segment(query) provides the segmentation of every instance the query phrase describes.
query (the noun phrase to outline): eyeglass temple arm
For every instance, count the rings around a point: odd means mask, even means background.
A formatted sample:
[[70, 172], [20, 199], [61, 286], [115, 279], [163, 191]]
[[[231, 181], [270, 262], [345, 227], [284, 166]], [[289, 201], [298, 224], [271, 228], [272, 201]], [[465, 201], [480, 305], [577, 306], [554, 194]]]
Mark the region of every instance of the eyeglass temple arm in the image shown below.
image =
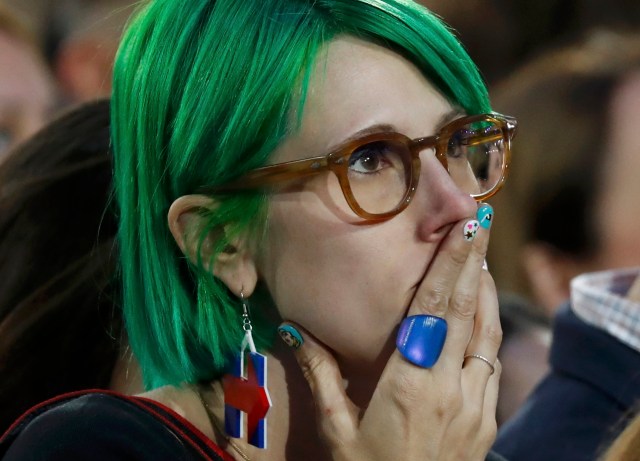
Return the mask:
[[[464, 146], [474, 146], [487, 143], [490, 143], [503, 140], [504, 138], [503, 133], [492, 133], [494, 134], [482, 135], [476, 135], [464, 140]], [[508, 121], [506, 125], [507, 129], [507, 141], [510, 141], [512, 139], [516, 132], [517, 125]]]
[[325, 156], [287, 162], [255, 169], [235, 180], [218, 186], [206, 186], [199, 189], [200, 193], [222, 193], [259, 188], [294, 180], [300, 179], [317, 174], [327, 169], [328, 165], [326, 156]]

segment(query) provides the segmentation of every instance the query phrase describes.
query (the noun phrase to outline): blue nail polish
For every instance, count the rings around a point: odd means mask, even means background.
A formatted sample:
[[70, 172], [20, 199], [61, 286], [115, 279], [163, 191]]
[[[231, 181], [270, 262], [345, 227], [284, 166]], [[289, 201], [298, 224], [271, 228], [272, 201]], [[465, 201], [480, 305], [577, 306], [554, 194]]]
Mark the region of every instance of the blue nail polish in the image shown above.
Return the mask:
[[303, 338], [296, 328], [290, 325], [282, 325], [278, 328], [278, 332], [283, 341], [291, 348], [298, 349], [304, 342]]
[[494, 214], [493, 209], [489, 204], [482, 204], [477, 211], [477, 219], [480, 224], [480, 226], [486, 229], [490, 228], [492, 223]]
[[439, 317], [428, 315], [416, 315], [405, 318], [400, 326], [396, 341], [396, 346], [400, 353], [410, 362], [418, 366], [425, 368], [431, 368], [437, 361], [440, 355], [444, 345], [447, 333], [447, 321]]

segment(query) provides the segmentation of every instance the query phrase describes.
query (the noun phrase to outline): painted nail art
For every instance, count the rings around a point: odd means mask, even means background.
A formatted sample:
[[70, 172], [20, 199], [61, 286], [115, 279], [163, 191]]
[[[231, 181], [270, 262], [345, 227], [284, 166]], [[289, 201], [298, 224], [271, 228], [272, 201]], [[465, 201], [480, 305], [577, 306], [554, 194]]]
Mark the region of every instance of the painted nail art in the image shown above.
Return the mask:
[[469, 220], [464, 226], [463, 232], [464, 234], [464, 239], [467, 241], [473, 241], [477, 233], [480, 223], [476, 220]]
[[299, 332], [293, 326], [284, 324], [278, 327], [278, 332], [283, 341], [291, 348], [298, 349], [304, 342], [304, 340]]
[[479, 222], [481, 227], [488, 229], [490, 228], [492, 223], [494, 214], [493, 209], [489, 204], [484, 204], [484, 203], [480, 205], [477, 211], [477, 219]]

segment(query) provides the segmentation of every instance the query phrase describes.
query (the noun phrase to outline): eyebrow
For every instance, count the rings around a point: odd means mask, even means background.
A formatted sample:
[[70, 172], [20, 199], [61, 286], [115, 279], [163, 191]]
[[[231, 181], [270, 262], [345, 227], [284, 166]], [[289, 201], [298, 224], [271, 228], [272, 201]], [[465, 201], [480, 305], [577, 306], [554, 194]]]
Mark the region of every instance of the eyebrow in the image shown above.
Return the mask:
[[466, 115], [465, 111], [459, 108], [455, 108], [450, 111], [446, 113], [441, 117], [436, 125], [439, 131], [443, 126], [452, 121], [456, 119]]
[[[370, 134], [387, 133], [399, 132], [399, 129], [395, 126], [391, 124], [386, 124], [375, 124], [364, 128], [350, 135], [335, 146], [334, 147], [340, 146]], [[437, 130], [439, 130], [448, 123], [460, 117], [465, 115], [465, 111], [455, 108], [441, 116], [436, 124]]]
[[336, 145], [343, 145], [367, 135], [373, 134], [398, 132], [399, 131], [397, 127], [391, 124], [375, 124], [357, 131], [341, 141]]

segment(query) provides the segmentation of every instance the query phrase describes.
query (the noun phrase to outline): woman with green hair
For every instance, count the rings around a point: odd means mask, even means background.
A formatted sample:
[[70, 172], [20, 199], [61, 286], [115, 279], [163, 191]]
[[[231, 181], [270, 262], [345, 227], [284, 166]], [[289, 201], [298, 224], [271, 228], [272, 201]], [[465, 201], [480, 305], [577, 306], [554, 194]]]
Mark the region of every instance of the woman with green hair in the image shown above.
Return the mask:
[[408, 0], [152, 0], [143, 5], [124, 36], [115, 65], [112, 116], [124, 315], [129, 339], [149, 391], [132, 399], [105, 392], [66, 396], [31, 413], [4, 436], [5, 459], [28, 459], [33, 450], [113, 459], [376, 460], [484, 460], [494, 437], [499, 368], [496, 357], [501, 338], [495, 287], [483, 264], [493, 210], [481, 201], [496, 193], [505, 179], [515, 121], [491, 112], [486, 89], [476, 68], [447, 27], [420, 5]]

